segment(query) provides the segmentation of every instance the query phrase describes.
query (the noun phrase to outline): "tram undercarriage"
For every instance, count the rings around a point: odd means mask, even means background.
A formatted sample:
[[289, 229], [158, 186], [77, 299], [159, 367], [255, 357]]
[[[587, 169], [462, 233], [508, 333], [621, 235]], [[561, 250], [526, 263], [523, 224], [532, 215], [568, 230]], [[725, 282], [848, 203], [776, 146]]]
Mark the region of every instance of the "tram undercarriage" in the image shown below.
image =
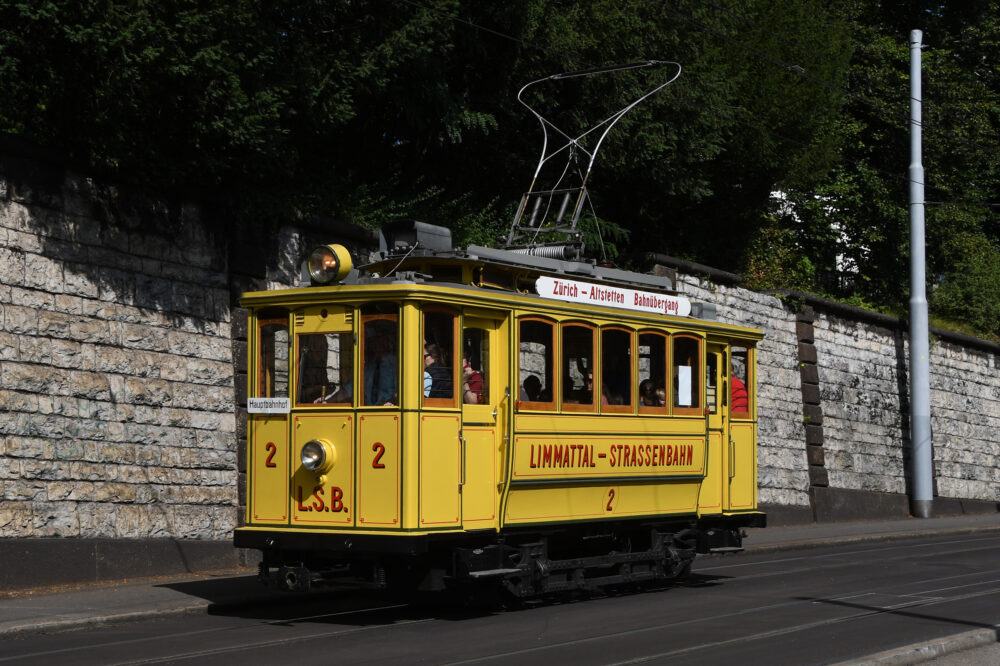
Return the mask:
[[494, 533], [490, 539], [467, 533], [459, 540], [411, 540], [391, 555], [382, 547], [378, 553], [355, 549], [352, 541], [334, 536], [329, 542], [330, 549], [286, 550], [264, 548], [258, 576], [264, 583], [292, 591], [302, 591], [351, 578], [381, 589], [432, 591], [453, 590], [501, 589], [514, 598], [528, 598], [573, 591], [594, 591], [619, 585], [684, 579], [697, 553], [728, 553], [742, 551], [743, 526], [763, 526], [764, 514], [752, 514], [732, 519], [720, 519], [712, 523], [695, 522], [629, 526], [591, 530], [576, 527], [539, 533]]

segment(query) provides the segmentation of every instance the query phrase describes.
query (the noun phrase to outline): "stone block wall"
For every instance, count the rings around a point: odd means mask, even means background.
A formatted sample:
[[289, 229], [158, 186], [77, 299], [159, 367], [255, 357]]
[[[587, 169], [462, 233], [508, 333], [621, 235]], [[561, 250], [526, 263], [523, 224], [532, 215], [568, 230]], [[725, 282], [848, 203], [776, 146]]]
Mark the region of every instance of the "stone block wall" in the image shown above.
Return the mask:
[[997, 352], [972, 348], [939, 338], [932, 341], [930, 362], [931, 420], [935, 467], [935, 494], [942, 497], [962, 499], [980, 499], [1000, 503], [1000, 381]]
[[[888, 493], [909, 493], [909, 347], [905, 321], [867, 322], [832, 313], [818, 313], [816, 343], [821, 362], [820, 379], [824, 409], [826, 461], [832, 487]], [[956, 336], [938, 330], [930, 349], [930, 379], [931, 423], [936, 497], [996, 503], [1000, 498], [1000, 442], [996, 435], [1000, 426], [1000, 380], [997, 376], [997, 345], [969, 340], [963, 345]]]
[[[909, 364], [908, 330], [906, 321], [799, 294], [791, 295], [786, 306], [779, 298], [724, 284], [716, 284], [706, 276], [679, 275], [680, 291], [694, 299], [716, 304], [720, 321], [762, 328], [765, 337], [758, 347], [759, 433], [759, 501], [772, 507], [809, 507], [817, 518], [831, 517], [822, 503], [853, 513], [839, 517], [876, 517], [871, 510], [904, 518], [910, 489]], [[999, 345], [935, 329], [930, 350], [931, 414], [936, 514], [996, 510], [1000, 497], [1000, 381], [998, 363]]]
[[757, 384], [758, 388], [758, 473], [759, 501], [765, 504], [804, 508], [809, 506], [809, 478], [805, 461], [805, 435], [800, 387], [800, 374], [797, 356], [796, 317], [777, 297], [731, 286], [715, 284], [708, 279], [687, 275], [678, 275], [678, 290], [694, 300], [716, 304], [719, 321], [763, 330], [764, 338], [758, 346]]
[[33, 537], [228, 539], [236, 522], [236, 448], [229, 288], [225, 255], [204, 224], [197, 207], [135, 199], [55, 167], [5, 157], [0, 172], [0, 446], [0, 538]]
[[819, 365], [821, 398], [824, 410], [824, 439], [825, 461], [831, 487], [890, 493], [907, 493], [904, 454], [904, 440], [908, 446], [908, 382], [902, 336], [887, 327], [867, 324], [820, 312], [815, 326], [817, 355], [822, 359]]

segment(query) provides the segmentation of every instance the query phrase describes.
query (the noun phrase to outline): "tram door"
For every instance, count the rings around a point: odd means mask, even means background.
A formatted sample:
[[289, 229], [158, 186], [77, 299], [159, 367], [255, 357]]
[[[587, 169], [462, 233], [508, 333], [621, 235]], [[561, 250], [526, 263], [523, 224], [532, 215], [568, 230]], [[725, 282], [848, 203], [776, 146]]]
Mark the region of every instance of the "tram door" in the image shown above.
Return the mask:
[[708, 464], [700, 498], [700, 509], [706, 513], [721, 513], [724, 506], [728, 506], [727, 488], [730, 465], [729, 449], [728, 414], [723, 403], [723, 383], [725, 379], [722, 369], [725, 364], [725, 346], [718, 344], [709, 344], [707, 348], [705, 368], [706, 409], [708, 424]]
[[291, 345], [287, 315], [279, 317], [258, 319], [256, 331], [252, 342], [255, 355], [252, 365], [255, 376], [251, 384], [251, 394], [248, 399], [250, 439], [247, 453], [248, 465], [248, 523], [253, 524], [286, 524], [289, 517], [289, 471], [290, 459], [288, 429], [289, 397], [289, 364]]
[[506, 320], [500, 316], [485, 316], [481, 312], [472, 317], [467, 313], [463, 320], [462, 343], [462, 428], [461, 432], [462, 460], [462, 519], [464, 529], [491, 529], [497, 525], [500, 493], [497, 486], [502, 480], [505, 449], [506, 422], [510, 399]]
[[721, 490], [722, 511], [752, 509], [755, 505], [755, 452], [753, 445], [755, 424], [751, 421], [747, 389], [750, 384], [746, 371], [749, 364], [749, 354], [745, 348], [734, 348], [721, 344], [708, 344], [706, 364], [706, 381], [710, 452], [710, 476], [713, 488]]
[[728, 509], [733, 510], [755, 509], [757, 503], [756, 432], [757, 427], [753, 405], [755, 398], [755, 348], [734, 345], [729, 348], [729, 411], [732, 473], [729, 478]]

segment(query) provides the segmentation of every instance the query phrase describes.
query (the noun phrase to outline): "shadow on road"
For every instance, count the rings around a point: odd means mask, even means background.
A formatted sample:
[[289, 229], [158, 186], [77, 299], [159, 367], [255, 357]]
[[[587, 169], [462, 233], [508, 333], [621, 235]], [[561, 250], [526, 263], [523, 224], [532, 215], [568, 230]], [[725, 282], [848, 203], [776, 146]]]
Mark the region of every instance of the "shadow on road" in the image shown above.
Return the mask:
[[286, 592], [261, 585], [254, 576], [225, 577], [163, 584], [159, 586], [209, 601], [207, 613], [211, 615], [255, 619], [272, 623], [328, 622], [363, 625], [380, 624], [423, 619], [462, 621], [504, 612], [522, 612], [541, 607], [638, 594], [669, 594], [672, 588], [698, 588], [718, 585], [726, 576], [691, 574], [686, 580], [672, 583], [618, 586], [597, 592], [578, 592], [555, 594], [529, 599], [514, 599], [494, 591], [481, 590], [474, 594], [454, 592], [397, 593], [344, 583], [315, 589], [308, 592]]

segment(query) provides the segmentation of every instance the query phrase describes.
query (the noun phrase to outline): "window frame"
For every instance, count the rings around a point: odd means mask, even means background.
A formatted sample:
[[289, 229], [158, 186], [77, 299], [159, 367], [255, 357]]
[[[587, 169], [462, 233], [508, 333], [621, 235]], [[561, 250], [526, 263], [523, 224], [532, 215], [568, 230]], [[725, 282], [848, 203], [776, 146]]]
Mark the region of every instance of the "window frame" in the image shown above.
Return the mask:
[[[398, 303], [392, 302], [397, 308], [396, 313], [388, 314], [384, 313], [370, 314], [364, 313], [364, 307], [358, 309], [359, 326], [357, 347], [358, 354], [355, 360], [355, 371], [359, 386], [355, 386], [352, 397], [353, 405], [357, 408], [383, 408], [398, 409], [400, 405], [401, 394], [400, 387], [400, 346], [401, 334], [400, 327], [401, 311]], [[396, 332], [396, 405], [365, 404], [364, 396], [365, 386], [365, 368], [367, 361], [367, 326], [374, 321], [391, 321], [395, 324]]]
[[[600, 370], [601, 388], [604, 384], [604, 357], [605, 333], [614, 333], [619, 332], [628, 334], [629, 344], [628, 364], [629, 368], [629, 394], [630, 400], [628, 404], [616, 405], [611, 404], [605, 405], [601, 403], [600, 408], [601, 413], [619, 414], [631, 414], [635, 412], [636, 395], [635, 378], [635, 368], [636, 364], [635, 349], [636, 343], [634, 330], [618, 325], [601, 326], [600, 333]], [[599, 390], [595, 386], [595, 394]]]
[[[423, 408], [456, 408], [461, 404], [459, 400], [463, 382], [460, 371], [461, 353], [461, 319], [459, 310], [450, 307], [434, 305], [425, 305], [421, 308], [420, 325], [420, 374], [419, 388], [420, 403]], [[426, 340], [427, 313], [450, 315], [452, 319], [451, 328], [451, 349], [442, 349], [442, 353], [451, 355], [452, 394], [450, 398], [429, 397], [424, 395], [423, 388], [425, 366], [424, 361], [424, 344]]]
[[562, 367], [565, 357], [565, 335], [564, 331], [568, 328], [582, 328], [591, 331], [591, 351], [590, 358], [591, 365], [589, 369], [596, 380], [597, 376], [596, 358], [597, 354], [597, 341], [599, 334], [599, 328], [595, 325], [585, 321], [572, 320], [560, 322], [559, 330], [558, 363], [560, 371], [556, 373], [559, 378], [559, 391], [561, 411], [579, 413], [597, 413], [597, 407], [596, 392], [592, 387], [590, 403], [567, 403], [565, 399], [565, 378], [562, 372]]
[[[284, 316], [269, 315], [256, 318], [256, 369], [251, 396], [267, 398], [274, 397], [291, 397], [292, 379], [292, 364], [291, 359], [293, 352], [293, 344], [292, 333], [288, 314]], [[267, 326], [282, 326], [287, 336], [288, 354], [286, 377], [286, 390], [284, 396], [271, 395], [265, 390], [266, 384], [266, 371], [268, 367], [277, 368], [265, 361], [264, 354], [265, 350], [263, 329]], [[272, 358], [276, 360], [275, 352], [272, 348]]]
[[728, 379], [728, 401], [730, 418], [736, 420], [752, 420], [753, 416], [756, 393], [755, 388], [755, 379], [753, 375], [755, 346], [747, 342], [743, 342], [735, 344], [730, 344], [728, 350], [730, 364], [732, 364], [733, 348], [741, 348], [746, 350], [745, 358], [746, 376], [743, 380], [747, 393], [747, 411], [736, 411], [732, 409], [732, 386], [731, 375]]
[[557, 407], [556, 398], [560, 389], [558, 380], [556, 376], [558, 367], [557, 363], [556, 332], [558, 328], [558, 322], [550, 318], [536, 315], [526, 315], [516, 318], [517, 339], [515, 348], [517, 361], [516, 385], [519, 395], [523, 382], [521, 375], [521, 356], [522, 328], [523, 324], [533, 322], [547, 325], [550, 331], [549, 344], [551, 368], [547, 368], [550, 375], [550, 383], [555, 385], [547, 387], [551, 393], [551, 401], [516, 400], [517, 411], [556, 411]]
[[[670, 390], [670, 405], [673, 415], [683, 416], [688, 415], [704, 416], [706, 412], [704, 380], [702, 376], [705, 370], [705, 341], [703, 337], [690, 333], [676, 333], [670, 336], [671, 344], [671, 350], [670, 357], [675, 363], [670, 366], [672, 371], [676, 366], [676, 341], [681, 340], [693, 340], [697, 345], [696, 357], [698, 365], [692, 373], [692, 379], [699, 383], [693, 393], [693, 397], [697, 397], [698, 403], [692, 406], [682, 406], [674, 404], [674, 392]], [[674, 373], [671, 372], [671, 390], [673, 387]]]
[[[459, 343], [460, 359], [468, 360], [474, 371], [476, 367], [466, 355], [466, 336], [471, 331], [480, 331], [482, 335], [479, 336], [480, 346], [479, 370], [477, 370], [483, 382], [483, 392], [477, 396], [477, 403], [465, 402], [465, 385], [467, 381], [464, 371], [464, 365], [459, 369], [461, 386], [461, 404], [466, 405], [489, 405], [495, 394], [496, 388], [492, 385], [493, 379], [492, 356], [496, 353], [493, 347], [494, 342], [491, 335], [493, 329], [480, 327], [477, 324], [487, 321], [482, 318], [465, 312], [462, 317], [461, 330], [461, 339]], [[482, 344], [485, 340], [486, 346], [485, 359], [482, 353]]]
[[[672, 404], [671, 377], [671, 362], [672, 357], [671, 336], [663, 330], [641, 329], [636, 334], [636, 372], [635, 372], [638, 413], [650, 415], [666, 415], [670, 414]], [[664, 406], [643, 406], [639, 392], [639, 387], [641, 383], [638, 366], [639, 358], [638, 351], [642, 344], [642, 338], [646, 335], [656, 336], [662, 340], [664, 352], [664, 366], [661, 370], [663, 374]]]
[[[340, 330], [332, 330], [297, 332], [295, 336], [295, 347], [301, 358], [303, 338], [310, 336], [349, 336], [348, 354], [351, 358], [350, 364], [351, 370], [349, 379], [354, 387], [354, 369], [355, 365], [354, 350], [354, 333], [352, 328]], [[351, 400], [340, 402], [317, 402], [301, 400], [301, 377], [302, 369], [301, 364], [297, 359], [296, 366], [296, 376], [295, 407], [299, 408], [330, 407], [342, 408], [354, 406], [354, 392], [352, 388]], [[342, 377], [338, 392], [345, 383]], [[344, 353], [342, 344], [341, 355]]]

